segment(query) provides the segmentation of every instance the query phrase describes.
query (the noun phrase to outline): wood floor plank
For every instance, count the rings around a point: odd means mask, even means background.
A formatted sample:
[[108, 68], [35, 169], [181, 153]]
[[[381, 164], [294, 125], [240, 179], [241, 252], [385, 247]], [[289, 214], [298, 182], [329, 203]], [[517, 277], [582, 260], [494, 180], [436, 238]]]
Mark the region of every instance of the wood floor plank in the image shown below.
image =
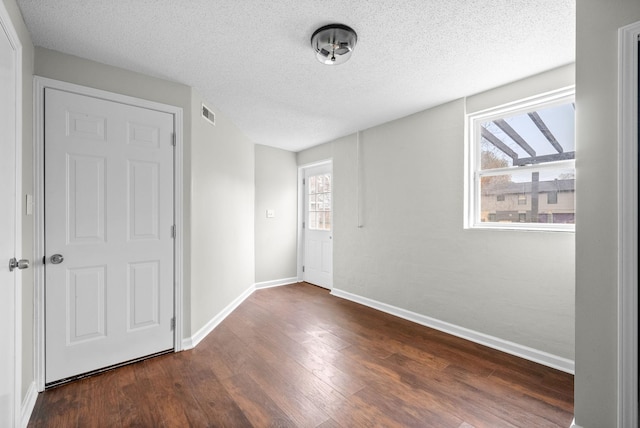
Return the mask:
[[329, 416], [325, 413], [298, 388], [295, 385], [295, 379], [290, 379], [282, 377], [268, 362], [264, 361], [255, 366], [248, 374], [252, 379], [278, 406], [294, 423], [298, 427], [316, 427], [329, 419]]
[[[155, 393], [156, 384], [164, 381], [164, 379], [153, 379], [153, 381], [147, 377], [147, 372], [145, 369], [145, 361], [122, 368], [127, 370], [119, 379], [121, 395], [119, 400], [120, 410], [123, 426], [139, 427], [152, 426], [158, 427], [162, 426], [162, 413], [158, 409], [159, 405], [158, 398]], [[96, 378], [102, 380], [102, 374]]]
[[[88, 378], [82, 381], [86, 385], [85, 393], [79, 392], [82, 401], [79, 407], [78, 416], [78, 427], [119, 426], [121, 419], [118, 401], [118, 393], [117, 376], [112, 372], [107, 372], [100, 379], [96, 377]], [[95, 419], [94, 412], [103, 416], [99, 421]]]
[[260, 359], [268, 364], [275, 374], [280, 378], [287, 379], [287, 381], [294, 384], [296, 389], [326, 415], [335, 403], [343, 401], [345, 396], [336, 389], [306, 368], [301, 365], [286, 352], [276, 347], [261, 343], [254, 343], [251, 348], [255, 351], [256, 355], [260, 355]]
[[332, 296], [326, 290], [303, 283], [259, 290], [249, 297], [193, 350], [157, 357], [45, 391], [37, 399], [28, 427], [264, 427], [268, 426], [333, 428], [354, 426], [483, 428], [488, 427], [568, 427], [573, 415], [573, 376]]
[[47, 391], [47, 400], [41, 400], [42, 395], [40, 393], [36, 403], [37, 413], [33, 413], [38, 417], [32, 417], [29, 426], [32, 427], [71, 428], [77, 426], [78, 408], [78, 404], [83, 388], [80, 381], [73, 385], [66, 385]]
[[241, 409], [251, 424], [251, 426], [260, 427], [296, 427], [295, 423], [279, 407], [247, 374], [239, 374], [221, 381], [231, 396]]
[[[324, 358], [327, 354], [340, 352], [327, 347], [318, 345], [318, 343], [310, 344], [306, 342], [300, 343], [282, 333], [273, 326], [268, 326], [264, 321], [258, 322], [242, 317], [233, 325], [234, 331], [240, 338], [254, 347], [259, 347], [263, 353], [268, 349], [277, 349], [285, 352], [282, 358], [291, 358], [315, 376], [322, 380], [345, 396], [352, 394], [362, 388], [364, 384], [353, 377], [328, 364]], [[309, 352], [309, 348], [316, 352]]]
[[251, 424], [238, 404], [229, 393], [222, 383], [216, 377], [213, 371], [204, 366], [191, 370], [187, 370], [182, 373], [185, 384], [189, 385], [189, 390], [198, 403], [201, 412], [195, 414], [189, 413], [191, 423], [190, 426], [198, 427], [205, 426], [220, 426], [224, 427], [245, 426], [251, 426]]
[[344, 352], [342, 362], [355, 370], [361, 367], [371, 375], [385, 388], [392, 391], [405, 391], [409, 389], [416, 391], [417, 401], [423, 408], [433, 408], [439, 414], [448, 414], [454, 417], [474, 421], [481, 423], [486, 422], [488, 426], [513, 426], [502, 418], [493, 414], [484, 406], [477, 405], [466, 396], [469, 392], [465, 390], [465, 386], [440, 371], [413, 361], [412, 370], [407, 370], [407, 365], [398, 364], [394, 358], [381, 359], [368, 355], [359, 348], [350, 348], [348, 352]]

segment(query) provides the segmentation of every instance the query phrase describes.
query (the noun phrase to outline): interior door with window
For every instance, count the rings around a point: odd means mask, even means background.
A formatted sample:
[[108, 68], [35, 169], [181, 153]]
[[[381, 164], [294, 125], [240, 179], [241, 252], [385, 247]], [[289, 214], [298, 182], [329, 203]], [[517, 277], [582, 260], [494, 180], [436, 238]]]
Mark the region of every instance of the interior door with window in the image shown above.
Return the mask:
[[304, 218], [303, 222], [304, 236], [303, 280], [312, 284], [331, 289], [333, 280], [333, 261], [332, 250], [333, 226], [332, 193], [333, 186], [332, 179], [332, 163], [327, 163], [304, 169]]
[[172, 349], [174, 345], [173, 318], [174, 311], [173, 148], [174, 119], [172, 114], [50, 88], [45, 88], [45, 311], [46, 381], [47, 385], [79, 375]]

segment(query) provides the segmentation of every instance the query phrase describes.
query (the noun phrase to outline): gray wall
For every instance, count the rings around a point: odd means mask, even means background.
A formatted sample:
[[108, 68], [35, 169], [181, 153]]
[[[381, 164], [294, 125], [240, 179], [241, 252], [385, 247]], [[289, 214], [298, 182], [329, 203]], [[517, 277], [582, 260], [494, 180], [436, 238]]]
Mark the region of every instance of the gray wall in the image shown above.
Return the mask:
[[[299, 165], [332, 157], [334, 178], [334, 287], [352, 293], [569, 359], [574, 359], [574, 233], [544, 232], [463, 230], [464, 120], [464, 100], [459, 100], [361, 132], [363, 175], [363, 228], [356, 228], [356, 135], [298, 153]], [[468, 111], [472, 111], [574, 84], [574, 67], [567, 66], [467, 99]]]
[[[255, 145], [255, 279], [256, 283], [297, 277], [297, 166], [295, 153], [261, 145]], [[275, 217], [267, 219], [266, 214], [267, 209], [274, 210]]]
[[[33, 132], [32, 128], [33, 112], [33, 84], [32, 80], [33, 70], [34, 47], [15, 0], [2, 0], [9, 14], [11, 21], [17, 32], [22, 48], [22, 100], [23, 104], [22, 113], [22, 194], [33, 194], [33, 150], [32, 138]], [[22, 381], [22, 398], [23, 400], [29, 387], [34, 380], [33, 337], [33, 294], [34, 290], [33, 283], [33, 269], [27, 269], [22, 272]], [[34, 225], [33, 216], [26, 216], [26, 211], [23, 206], [22, 213], [22, 254], [16, 256], [30, 259], [33, 252], [33, 235]]]
[[[192, 127], [191, 202], [191, 297], [191, 334], [195, 333], [254, 283], [254, 145], [227, 119], [217, 109], [212, 109], [217, 117], [215, 127], [198, 115], [194, 115]], [[203, 101], [211, 108], [211, 104], [201, 98], [194, 89], [192, 99], [192, 112], [199, 112]]]
[[618, 346], [617, 275], [618, 258], [617, 233], [617, 176], [618, 172], [617, 127], [617, 75], [618, 71], [617, 52], [617, 28], [640, 21], [640, 2], [636, 0], [603, 1], [599, 0], [582, 0], [577, 2], [577, 76], [577, 190], [576, 269], [576, 353], [575, 402], [576, 423], [585, 428], [615, 427], [617, 418], [617, 350]]
[[[475, 280], [483, 275], [470, 276], [484, 262], [477, 250], [505, 252], [504, 246], [520, 247], [551, 249], [552, 255], [560, 256], [553, 280], [574, 284], [566, 268], [572, 264], [564, 254], [573, 252], [574, 246], [569, 234], [532, 234], [509, 232], [462, 231], [461, 101], [366, 131], [363, 136], [367, 177], [374, 181], [365, 185], [367, 213], [374, 214], [372, 208], [397, 200], [397, 195], [388, 195], [389, 188], [415, 192], [415, 198], [405, 197], [395, 213], [386, 207], [372, 218], [365, 216], [365, 228], [355, 231], [355, 208], [350, 197], [354, 189], [355, 137], [349, 137], [299, 153], [298, 164], [335, 157], [336, 191], [336, 228], [342, 236], [336, 236], [336, 259], [349, 257], [348, 248], [372, 250], [353, 257], [359, 265], [372, 268], [366, 258], [382, 256], [383, 251], [367, 244], [380, 241], [383, 226], [391, 229], [392, 242], [399, 242], [396, 233], [407, 233], [407, 242], [419, 253], [392, 257], [385, 279], [402, 287], [392, 293], [381, 280], [367, 288], [368, 282], [355, 278], [349, 288], [346, 262], [335, 266], [340, 278], [335, 287], [363, 293], [372, 298], [389, 298], [389, 303], [406, 302], [406, 306], [433, 316], [440, 314], [439, 304], [450, 301], [453, 293], [462, 293], [444, 316], [460, 326], [477, 320], [488, 333], [519, 340], [517, 319], [507, 318], [507, 322], [492, 322], [484, 315], [491, 310], [494, 298], [505, 308], [500, 311], [523, 310], [528, 320], [540, 296], [535, 296], [532, 306], [519, 293], [529, 294], [528, 281], [512, 281], [531, 269], [513, 252], [509, 257], [519, 268], [516, 276], [501, 274], [497, 281], [505, 290]], [[578, 188], [591, 189], [577, 194], [579, 212], [576, 237], [576, 378], [575, 401], [577, 423], [586, 428], [615, 426], [616, 417], [617, 323], [616, 193], [617, 185], [616, 136], [617, 27], [640, 20], [640, 4], [635, 0], [602, 1], [584, 0], [577, 3], [577, 84]], [[175, 105], [185, 108], [185, 170], [190, 171], [190, 128], [186, 123], [195, 96], [184, 86], [93, 63], [42, 49], [36, 49], [36, 74]], [[14, 0], [2, 0], [10, 12], [23, 44], [24, 100], [23, 186], [25, 193], [32, 189], [31, 136], [31, 94], [32, 46]], [[573, 315], [566, 301], [571, 292], [562, 285], [555, 293], [560, 292], [560, 306], [552, 308], [552, 320], [547, 322], [542, 311], [543, 330], [557, 322], [559, 344], [552, 339], [548, 347], [552, 352], [572, 357], [566, 337], [571, 335]], [[25, 272], [23, 296], [23, 389], [32, 382], [32, 275]], [[207, 317], [207, 311], [198, 308], [194, 316], [187, 307], [199, 298], [189, 288], [191, 272], [188, 255], [192, 247], [187, 232], [185, 253], [186, 319], [185, 334], [190, 335]], [[444, 211], [427, 210], [427, 219], [442, 221], [442, 227], [453, 234], [448, 238], [416, 217], [416, 210], [425, 208], [421, 195], [435, 195], [443, 198]], [[530, 91], [512, 87], [487, 94], [484, 102], [479, 98], [468, 99], [468, 105], [493, 103], [490, 98], [518, 98]], [[26, 255], [32, 248], [32, 218], [23, 218], [23, 247]], [[455, 196], [444, 195], [440, 187], [430, 181], [443, 175], [452, 181]], [[185, 176], [185, 199], [190, 200], [191, 179]], [[389, 165], [389, 185], [380, 179]], [[414, 155], [424, 155], [420, 165], [408, 158]], [[387, 163], [379, 159], [386, 151], [391, 155]], [[236, 282], [241, 289], [248, 278], [239, 278]], [[501, 270], [494, 268], [481, 274], [492, 275]], [[468, 305], [480, 293], [479, 305]], [[383, 185], [379, 191], [371, 189], [371, 183]], [[399, 223], [405, 218], [411, 222], [409, 228]], [[407, 301], [407, 296], [419, 296], [415, 303]], [[455, 267], [455, 260], [472, 264]], [[488, 267], [505, 267], [492, 260]], [[251, 174], [243, 168], [242, 182]], [[530, 343], [535, 347], [540, 339], [533, 337]], [[200, 186], [198, 193], [206, 193], [206, 186]], [[185, 220], [190, 231], [191, 214]], [[397, 279], [405, 278], [413, 281], [405, 284]], [[402, 163], [412, 169], [403, 172]], [[443, 244], [439, 252], [431, 249]], [[241, 205], [252, 205], [244, 199]], [[390, 150], [397, 143], [398, 151]]]

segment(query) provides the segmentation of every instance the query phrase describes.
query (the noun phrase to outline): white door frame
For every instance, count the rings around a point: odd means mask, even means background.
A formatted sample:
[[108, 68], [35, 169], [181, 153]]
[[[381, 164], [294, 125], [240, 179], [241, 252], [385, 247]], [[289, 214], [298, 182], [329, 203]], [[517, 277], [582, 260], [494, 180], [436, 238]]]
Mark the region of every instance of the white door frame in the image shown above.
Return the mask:
[[[22, 255], [22, 132], [22, 44], [8, 12], [4, 4], [0, 2], [0, 31], [4, 31], [15, 52], [15, 83], [16, 87], [15, 102], [15, 167], [16, 193], [15, 228], [16, 237], [14, 257], [20, 259]], [[14, 270], [15, 282], [19, 286], [15, 291], [14, 306], [14, 366], [15, 370], [14, 381], [14, 426], [20, 426], [21, 422], [22, 396], [22, 277], [21, 270]], [[9, 261], [4, 259], [3, 263]]]
[[639, 59], [638, 44], [640, 40], [640, 21], [619, 29], [619, 38], [618, 43], [619, 101], [618, 164], [619, 168], [618, 209], [618, 356], [618, 428], [638, 428], [638, 268], [637, 264], [638, 248], [638, 106], [639, 100], [638, 92], [638, 63]]
[[35, 308], [35, 377], [37, 390], [41, 392], [45, 389], [45, 295], [44, 288], [45, 280], [43, 259], [45, 255], [44, 239], [45, 235], [44, 223], [44, 88], [56, 89], [101, 99], [164, 112], [173, 115], [176, 146], [174, 160], [174, 216], [177, 230], [174, 245], [174, 315], [176, 319], [174, 333], [174, 352], [182, 351], [183, 301], [183, 152], [183, 112], [182, 108], [105, 91], [41, 77], [34, 76], [34, 163], [35, 208], [34, 258]]
[[[303, 183], [305, 169], [330, 164], [332, 167], [333, 161], [331, 158], [320, 161], [301, 165], [298, 166], [298, 217], [297, 262], [297, 274], [298, 282], [303, 281], [304, 277], [302, 269], [304, 262], [305, 229], [303, 228], [303, 224], [305, 217], [305, 187]], [[335, 198], [332, 195], [332, 212], [333, 214]], [[332, 189], [336, 189], [333, 183], [333, 172], [332, 175]], [[333, 219], [335, 218], [332, 213], [332, 229], [334, 223]]]

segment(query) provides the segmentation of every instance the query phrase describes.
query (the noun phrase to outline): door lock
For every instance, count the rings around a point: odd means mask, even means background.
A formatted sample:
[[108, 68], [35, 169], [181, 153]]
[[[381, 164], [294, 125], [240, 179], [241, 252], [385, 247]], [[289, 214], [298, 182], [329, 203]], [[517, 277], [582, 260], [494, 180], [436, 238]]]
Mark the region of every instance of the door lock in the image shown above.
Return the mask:
[[15, 258], [11, 258], [9, 262], [9, 268], [10, 272], [14, 270], [16, 268], [21, 270], [29, 267], [29, 260], [25, 259], [18, 260]]
[[60, 254], [55, 254], [50, 257], [50, 262], [53, 264], [61, 264], [64, 259], [64, 257]]

